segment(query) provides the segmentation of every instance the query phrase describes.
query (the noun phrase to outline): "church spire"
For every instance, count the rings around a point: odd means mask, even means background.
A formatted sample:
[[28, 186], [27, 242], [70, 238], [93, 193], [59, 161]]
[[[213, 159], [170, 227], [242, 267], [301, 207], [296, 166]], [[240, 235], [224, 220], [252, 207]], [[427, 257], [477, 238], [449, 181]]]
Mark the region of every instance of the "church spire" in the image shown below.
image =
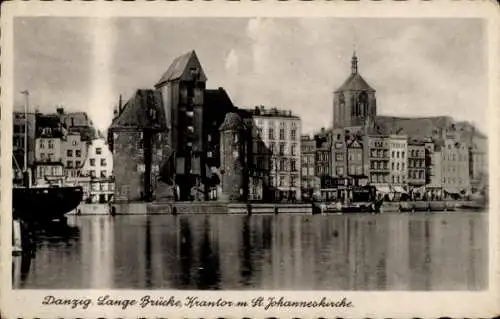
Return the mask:
[[353, 75], [358, 73], [358, 58], [357, 58], [355, 49], [354, 48], [351, 64], [351, 71]]

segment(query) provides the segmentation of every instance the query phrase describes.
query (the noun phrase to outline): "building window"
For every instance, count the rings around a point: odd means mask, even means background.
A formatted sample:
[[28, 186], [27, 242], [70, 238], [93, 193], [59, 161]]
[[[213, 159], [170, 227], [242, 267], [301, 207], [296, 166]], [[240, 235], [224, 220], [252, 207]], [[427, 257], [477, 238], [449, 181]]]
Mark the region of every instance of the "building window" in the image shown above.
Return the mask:
[[258, 157], [257, 160], [257, 168], [260, 169], [264, 169], [264, 162], [262, 158], [260, 157]]
[[292, 156], [296, 156], [296, 150], [297, 146], [296, 144], [292, 144], [291, 147], [291, 154]]
[[398, 162], [396, 165], [397, 168], [395, 169], [400, 170], [400, 165]]
[[67, 157], [72, 157], [73, 155], [73, 151], [71, 150], [67, 150]]
[[73, 168], [73, 162], [71, 161], [67, 161], [67, 168]]
[[269, 128], [268, 133], [268, 139], [270, 140], [274, 140], [275, 136], [274, 135], [274, 128]]
[[285, 152], [285, 145], [284, 143], [280, 143], [279, 146], [279, 155], [283, 156]]
[[400, 164], [402, 165], [402, 170], [406, 169], [405, 168], [405, 164], [404, 163]]
[[284, 186], [285, 182], [285, 176], [280, 176], [279, 179], [279, 186], [282, 186], [280, 187]]
[[209, 151], [208, 150], [207, 155], [208, 158], [212, 158], [212, 154], [213, 155], [211, 151]]
[[279, 164], [280, 166], [279, 167], [280, 171], [284, 171], [285, 169], [285, 161], [284, 159], [280, 159]]
[[280, 140], [285, 140], [285, 132], [284, 128], [280, 128], [279, 135]]
[[106, 178], [106, 170], [101, 170], [100, 173], [100, 177], [102, 178]]
[[343, 159], [343, 154], [339, 152], [337, 152], [336, 155], [336, 161], [342, 161]]
[[296, 140], [297, 138], [296, 129], [292, 129], [291, 132], [291, 138], [292, 140]]
[[290, 164], [291, 168], [291, 171], [294, 172], [297, 170], [296, 164], [296, 160], [295, 159], [291, 159], [291, 163], [290, 161], [291, 165]]
[[401, 157], [404, 158], [405, 156], [405, 152], [403, 150], [402, 153]]
[[95, 170], [91, 170], [90, 173], [91, 177], [96, 177], [96, 171]]
[[357, 154], [357, 160], [360, 161], [362, 160], [362, 154], [363, 153], [359, 152]]
[[106, 166], [106, 159], [102, 158], [100, 161], [100, 165], [102, 166]]
[[81, 150], [76, 150], [75, 153], [75, 157], [81, 157]]
[[270, 143], [269, 146], [270, 152], [273, 153], [275, 152], [275, 144], [274, 143]]
[[233, 141], [234, 143], [238, 143], [239, 140], [238, 135], [239, 134], [235, 133], [233, 135]]
[[89, 162], [90, 162], [90, 166], [95, 166], [95, 159], [93, 158], [91, 158]]
[[391, 153], [391, 157], [394, 158], [395, 158], [395, 151], [392, 151]]
[[50, 138], [48, 141], [48, 147], [49, 149], [53, 149], [54, 148], [54, 144], [52, 140]]
[[75, 167], [78, 168], [81, 166], [81, 162], [80, 161], [76, 161], [75, 163]]

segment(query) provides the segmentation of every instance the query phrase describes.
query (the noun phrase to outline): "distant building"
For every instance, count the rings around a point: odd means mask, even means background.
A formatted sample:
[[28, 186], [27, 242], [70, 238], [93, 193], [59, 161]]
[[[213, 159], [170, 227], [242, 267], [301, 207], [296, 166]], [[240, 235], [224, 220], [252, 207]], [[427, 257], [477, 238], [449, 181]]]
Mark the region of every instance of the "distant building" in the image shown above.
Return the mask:
[[61, 158], [62, 162], [65, 166], [65, 175], [69, 181], [77, 181], [77, 178], [82, 175], [81, 170], [85, 161], [87, 154], [88, 142], [82, 141], [81, 137], [79, 133], [69, 133], [65, 139], [61, 143]]
[[347, 147], [347, 167], [348, 171], [347, 175], [350, 176], [355, 177], [364, 175], [364, 171], [363, 169], [364, 165], [363, 152], [363, 145], [360, 141], [356, 139], [348, 140]]
[[368, 135], [369, 158], [369, 162], [370, 168], [369, 179], [371, 184], [376, 185], [384, 185], [388, 186], [390, 182], [391, 171], [390, 168], [390, 162], [391, 162], [389, 141], [388, 136], [380, 135]]
[[160, 177], [160, 170], [167, 169], [172, 152], [167, 139], [167, 131], [164, 108], [162, 107], [161, 94], [152, 90], [140, 89], [134, 95], [125, 105], [121, 105], [108, 131], [108, 143], [113, 155], [115, 186], [114, 201], [128, 201], [151, 200]]
[[390, 135], [387, 142], [389, 147], [389, 151], [390, 159], [389, 163], [390, 171], [390, 183], [393, 187], [396, 192], [403, 193], [407, 191], [403, 190], [407, 187], [407, 182], [408, 172], [407, 168], [408, 158], [408, 137], [404, 135]]
[[62, 146], [62, 141], [67, 138], [67, 133], [56, 115], [44, 115], [38, 114], [36, 120], [37, 124], [35, 146], [35, 161], [33, 166], [36, 184], [43, 184], [48, 182], [59, 181], [63, 180], [65, 178], [64, 171], [64, 165], [61, 154]]
[[105, 139], [101, 138], [102, 139], [94, 139], [88, 147], [86, 159], [83, 166], [81, 175], [87, 178], [91, 178], [88, 180], [89, 186], [85, 188], [88, 189], [88, 201], [94, 203], [98, 202], [102, 203], [110, 201], [114, 193], [113, 162], [113, 156], [107, 144]]
[[347, 176], [347, 141], [347, 137], [344, 129], [335, 129], [335, 127], [332, 131], [331, 138], [332, 141], [331, 146], [330, 164], [331, 168], [331, 172], [332, 176], [342, 177]]
[[303, 135], [301, 138], [301, 179], [302, 189], [301, 191], [303, 199], [308, 198], [312, 198], [315, 188], [316, 175], [315, 172], [316, 142], [317, 141], [308, 135]]
[[268, 149], [271, 157], [270, 164], [270, 187], [274, 188], [275, 192], [274, 196], [275, 200], [301, 200], [301, 176], [300, 172], [301, 158], [300, 152], [301, 148], [300, 131], [301, 133], [301, 119], [288, 111], [283, 111], [275, 108], [267, 109], [263, 106], [259, 106], [254, 109], [245, 111], [250, 112], [253, 122], [260, 133], [260, 140], [263, 142], [261, 147], [266, 154]]
[[418, 188], [424, 186], [426, 183], [426, 151], [424, 142], [413, 140], [408, 141], [408, 184], [410, 188]]
[[464, 195], [470, 191], [469, 166], [469, 154], [467, 145], [458, 141], [454, 138], [448, 138], [444, 140], [443, 146], [441, 149], [442, 173], [442, 184], [445, 195], [456, 196]]
[[331, 169], [331, 131], [326, 129], [322, 128], [319, 133], [314, 135], [314, 139], [316, 143], [315, 168], [315, 175], [320, 178], [324, 176], [332, 176]]
[[443, 145], [441, 141], [434, 141], [430, 139], [424, 142], [425, 150], [425, 163], [426, 169], [425, 173], [426, 181], [426, 194], [431, 198], [440, 198], [442, 195], [442, 161], [441, 150]]

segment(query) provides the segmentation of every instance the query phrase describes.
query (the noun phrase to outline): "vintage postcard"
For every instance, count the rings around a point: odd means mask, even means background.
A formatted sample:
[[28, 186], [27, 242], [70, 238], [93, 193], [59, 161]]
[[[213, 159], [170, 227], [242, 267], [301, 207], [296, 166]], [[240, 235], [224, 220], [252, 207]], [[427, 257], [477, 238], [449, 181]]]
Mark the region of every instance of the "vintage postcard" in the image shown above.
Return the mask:
[[180, 318], [299, 317], [385, 318], [492, 317], [499, 315], [499, 147], [498, 68], [499, 9], [493, 1], [321, 2], [166, 1], [162, 2], [15, 2], [2, 4], [1, 111], [1, 316], [7, 318]]

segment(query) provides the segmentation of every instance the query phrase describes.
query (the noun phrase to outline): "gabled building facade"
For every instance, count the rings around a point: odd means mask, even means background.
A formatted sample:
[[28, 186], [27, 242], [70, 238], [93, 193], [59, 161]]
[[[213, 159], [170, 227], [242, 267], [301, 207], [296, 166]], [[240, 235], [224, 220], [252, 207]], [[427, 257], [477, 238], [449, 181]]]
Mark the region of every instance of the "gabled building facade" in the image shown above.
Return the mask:
[[120, 107], [108, 131], [108, 143], [113, 156], [113, 174], [115, 178], [115, 186], [114, 197], [115, 201], [129, 201], [152, 200], [157, 184], [160, 179], [160, 170], [169, 168], [168, 160], [171, 156], [171, 148], [169, 147], [165, 114], [162, 104], [161, 93], [148, 89], [139, 89], [126, 104]]
[[176, 58], [155, 86], [155, 88], [159, 95], [165, 118], [166, 132], [166, 142], [174, 151], [171, 165], [173, 170], [169, 173], [169, 177], [179, 188], [179, 195], [181, 200], [190, 200], [193, 186], [197, 189], [196, 194], [201, 194], [205, 197], [206, 190], [203, 184], [204, 180], [207, 175], [205, 142], [207, 138], [204, 134], [204, 117], [203, 110], [206, 84], [207, 78], [195, 52], [191, 51], [181, 56]]

